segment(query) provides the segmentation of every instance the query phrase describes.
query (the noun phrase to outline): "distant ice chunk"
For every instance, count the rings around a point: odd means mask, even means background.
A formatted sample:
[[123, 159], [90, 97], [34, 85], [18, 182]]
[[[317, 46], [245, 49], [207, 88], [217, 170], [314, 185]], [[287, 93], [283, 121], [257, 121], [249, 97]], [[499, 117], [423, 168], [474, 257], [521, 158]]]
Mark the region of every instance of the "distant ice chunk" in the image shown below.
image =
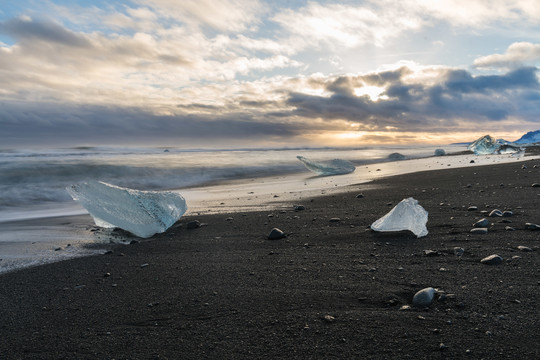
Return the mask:
[[376, 231], [385, 232], [409, 230], [415, 234], [419, 238], [427, 235], [428, 231], [426, 226], [428, 219], [428, 213], [414, 198], [410, 197], [411, 198], [404, 199], [389, 212], [381, 218], [376, 221], [371, 225], [371, 229]]
[[130, 232], [139, 237], [146, 238], [165, 231], [179, 219], [187, 210], [186, 201], [180, 194], [168, 191], [142, 191], [119, 187], [103, 182], [89, 181], [70, 186], [66, 188], [73, 199], [80, 202], [91, 215], [98, 226], [109, 228], [118, 227]]
[[444, 149], [438, 148], [440, 149], [436, 149], [434, 153], [435, 156], [442, 156], [446, 155], [446, 153]]
[[481, 155], [504, 154], [510, 154], [521, 155], [525, 149], [513, 143], [508, 142], [502, 139], [495, 140], [494, 138], [489, 135], [486, 135], [471, 143], [468, 147], [469, 150], [473, 151], [475, 155]]
[[346, 160], [340, 159], [335, 159], [330, 161], [318, 163], [311, 160], [302, 156], [296, 156], [302, 162], [303, 162], [307, 169], [319, 175], [327, 176], [328, 175], [337, 175], [351, 173], [355, 171], [355, 166], [350, 162]]

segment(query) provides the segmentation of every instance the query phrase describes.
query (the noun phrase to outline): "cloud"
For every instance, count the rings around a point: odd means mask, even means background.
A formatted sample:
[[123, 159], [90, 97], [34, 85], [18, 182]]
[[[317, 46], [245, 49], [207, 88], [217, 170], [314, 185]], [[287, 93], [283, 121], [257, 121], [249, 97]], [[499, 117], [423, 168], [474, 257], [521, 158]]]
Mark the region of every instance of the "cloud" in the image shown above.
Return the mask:
[[477, 58], [474, 62], [474, 66], [478, 68], [483, 68], [487, 69], [492, 68], [514, 68], [523, 66], [527, 64], [534, 64], [540, 62], [540, 44], [535, 44], [527, 42], [518, 42], [510, 45], [504, 54], [494, 54]]

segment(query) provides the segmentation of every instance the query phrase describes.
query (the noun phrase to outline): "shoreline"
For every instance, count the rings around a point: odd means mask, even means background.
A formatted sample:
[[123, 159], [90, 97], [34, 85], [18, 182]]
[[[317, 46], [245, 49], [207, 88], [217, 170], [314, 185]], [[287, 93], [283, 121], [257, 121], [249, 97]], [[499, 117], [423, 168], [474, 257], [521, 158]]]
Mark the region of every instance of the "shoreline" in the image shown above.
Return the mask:
[[[525, 230], [525, 222], [540, 224], [540, 191], [531, 184], [540, 182], [539, 159], [495, 165], [453, 168], [377, 178], [368, 184], [351, 184], [345, 192], [301, 198], [304, 211], [294, 211], [294, 200], [277, 209], [243, 213], [189, 214], [169, 231], [127, 246], [115, 246], [107, 254], [74, 259], [0, 274], [1, 353], [11, 358], [39, 359], [48, 358], [134, 358], [237, 359], [260, 358], [421, 358], [538, 358], [540, 353], [536, 342], [540, 334], [537, 311], [540, 307], [538, 274], [539, 256], [538, 231]], [[366, 228], [404, 198], [412, 196], [429, 212], [428, 235], [418, 239], [408, 232], [376, 233]], [[445, 293], [426, 309], [399, 310], [410, 303], [415, 292], [426, 287], [435, 287]], [[471, 235], [472, 224], [485, 216], [490, 222], [487, 235]], [[479, 263], [482, 258], [497, 253], [505, 259], [501, 265], [489, 266]], [[486, 213], [496, 208], [514, 211], [511, 218], [488, 218]], [[265, 238], [274, 226], [289, 235], [284, 239], [272, 241]], [[187, 221], [199, 220], [204, 226], [187, 230]], [[454, 247], [464, 248], [463, 257], [454, 256]], [[479, 207], [475, 212], [467, 210], [472, 205]], [[521, 245], [533, 251], [518, 250]]]

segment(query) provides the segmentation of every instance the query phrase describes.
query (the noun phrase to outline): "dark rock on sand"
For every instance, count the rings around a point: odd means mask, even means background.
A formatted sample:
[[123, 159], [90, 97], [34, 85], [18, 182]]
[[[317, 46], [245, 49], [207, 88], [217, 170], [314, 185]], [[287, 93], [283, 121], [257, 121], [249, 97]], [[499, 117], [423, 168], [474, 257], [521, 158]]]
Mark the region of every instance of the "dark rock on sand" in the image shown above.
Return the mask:
[[196, 220], [194, 220], [189, 222], [188, 222], [186, 226], [187, 229], [195, 229], [201, 227], [201, 225], [200, 221]]
[[521, 251], [527, 252], [531, 252], [534, 251], [530, 248], [525, 246], [518, 246], [517, 249]]
[[357, 194], [356, 197], [357, 198], [364, 198], [364, 194], [360, 193], [361, 194]]
[[435, 288], [429, 287], [421, 290], [416, 293], [413, 298], [412, 303], [414, 306], [421, 307], [425, 307], [429, 306], [432, 302], [434, 297], [435, 292]]
[[526, 229], [529, 230], [540, 230], [540, 225], [539, 225], [532, 223], [526, 223], [525, 226]]
[[286, 237], [285, 233], [281, 230], [277, 228], [273, 228], [269, 234], [268, 237], [269, 240], [277, 240]]
[[463, 248], [459, 247], [454, 247], [454, 254], [459, 257], [463, 255], [465, 250]]
[[484, 218], [480, 220], [473, 224], [473, 227], [478, 228], [484, 228], [488, 226], [490, 221]]
[[475, 234], [487, 234], [488, 230], [487, 228], [474, 228], [470, 230], [470, 233]]
[[503, 258], [500, 256], [496, 254], [494, 254], [487, 257], [483, 258], [480, 262], [486, 265], [498, 265], [502, 263], [503, 262]]
[[498, 209], [495, 209], [490, 212], [489, 217], [501, 217], [503, 216], [503, 212], [502, 211]]
[[534, 183], [533, 182], [532, 187], [540, 187], [540, 183]]
[[296, 211], [301, 211], [305, 210], [305, 206], [303, 205], [296, 205], [294, 209]]
[[469, 206], [467, 210], [470, 211], [477, 211], [478, 209], [478, 207], [476, 206]]

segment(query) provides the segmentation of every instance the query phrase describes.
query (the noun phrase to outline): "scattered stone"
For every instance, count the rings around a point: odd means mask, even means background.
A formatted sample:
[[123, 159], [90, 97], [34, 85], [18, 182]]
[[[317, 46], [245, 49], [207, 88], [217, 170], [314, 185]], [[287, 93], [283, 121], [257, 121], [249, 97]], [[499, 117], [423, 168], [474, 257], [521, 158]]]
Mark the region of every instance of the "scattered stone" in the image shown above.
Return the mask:
[[277, 228], [273, 228], [269, 234], [268, 237], [269, 240], [277, 240], [286, 237], [285, 233], [281, 230]]
[[470, 160], [470, 163], [475, 163], [475, 161], [474, 160]]
[[226, 221], [233, 221], [234, 220], [233, 217], [229, 217], [224, 220]]
[[435, 288], [429, 287], [421, 290], [416, 293], [413, 298], [412, 303], [414, 306], [421, 307], [425, 307], [429, 306], [432, 302], [434, 297], [435, 292]]
[[534, 183], [533, 182], [532, 187], [540, 187], [540, 183]]
[[201, 225], [200, 221], [196, 220], [195, 220], [187, 223], [186, 228], [189, 229], [195, 229], [201, 227]]
[[104, 274], [104, 277], [110, 277], [111, 275], [112, 274], [108, 272]]
[[429, 256], [437, 256], [441, 254], [437, 251], [433, 250], [423, 250], [424, 254], [424, 255]]
[[527, 252], [531, 252], [534, 251], [530, 248], [525, 246], [518, 246], [517, 249], [521, 251]]
[[508, 210], [506, 212], [505, 210], [502, 214], [502, 217], [509, 217], [513, 216], [513, 212]]
[[470, 233], [475, 234], [487, 234], [488, 230], [487, 228], [474, 228], [470, 230]]
[[339, 218], [332, 218], [328, 221], [332, 223], [340, 222], [342, 220]]
[[501, 217], [503, 216], [503, 212], [501, 210], [495, 209], [493, 210], [489, 213], [489, 217]]
[[461, 257], [464, 253], [465, 250], [463, 248], [459, 247], [454, 247], [454, 254], [459, 257]]
[[305, 210], [305, 206], [301, 205], [296, 205], [298, 206], [295, 206], [294, 210], [297, 211], [301, 211]]
[[404, 305], [400, 307], [399, 310], [400, 311], [408, 311], [412, 309], [411, 306], [407, 305]]
[[476, 206], [469, 206], [467, 210], [470, 211], [477, 211], [478, 209], [478, 207]]
[[442, 351], [446, 350], [447, 348], [447, 347], [444, 343], [440, 343], [439, 346], [439, 350]]
[[526, 223], [525, 226], [526, 229], [529, 230], [540, 230], [540, 225], [535, 224], [531, 223]]
[[149, 264], [147, 263], [145, 263], [139, 266], [142, 268], [149, 266]]
[[331, 323], [335, 321], [335, 317], [332, 316], [327, 314], [328, 315], [324, 315], [323, 320], [328, 323]]
[[494, 254], [487, 257], [483, 258], [480, 262], [486, 265], [498, 265], [502, 263], [503, 262], [503, 258], [500, 256], [496, 254]]
[[508, 231], [515, 231], [515, 228], [514, 228], [510, 226], [505, 226], [505, 230]]
[[364, 194], [363, 193], [359, 193], [361, 194], [356, 195], [356, 198], [364, 198]]
[[488, 220], [484, 218], [480, 220], [473, 224], [473, 227], [478, 228], [486, 228], [489, 224], [489, 220]]

